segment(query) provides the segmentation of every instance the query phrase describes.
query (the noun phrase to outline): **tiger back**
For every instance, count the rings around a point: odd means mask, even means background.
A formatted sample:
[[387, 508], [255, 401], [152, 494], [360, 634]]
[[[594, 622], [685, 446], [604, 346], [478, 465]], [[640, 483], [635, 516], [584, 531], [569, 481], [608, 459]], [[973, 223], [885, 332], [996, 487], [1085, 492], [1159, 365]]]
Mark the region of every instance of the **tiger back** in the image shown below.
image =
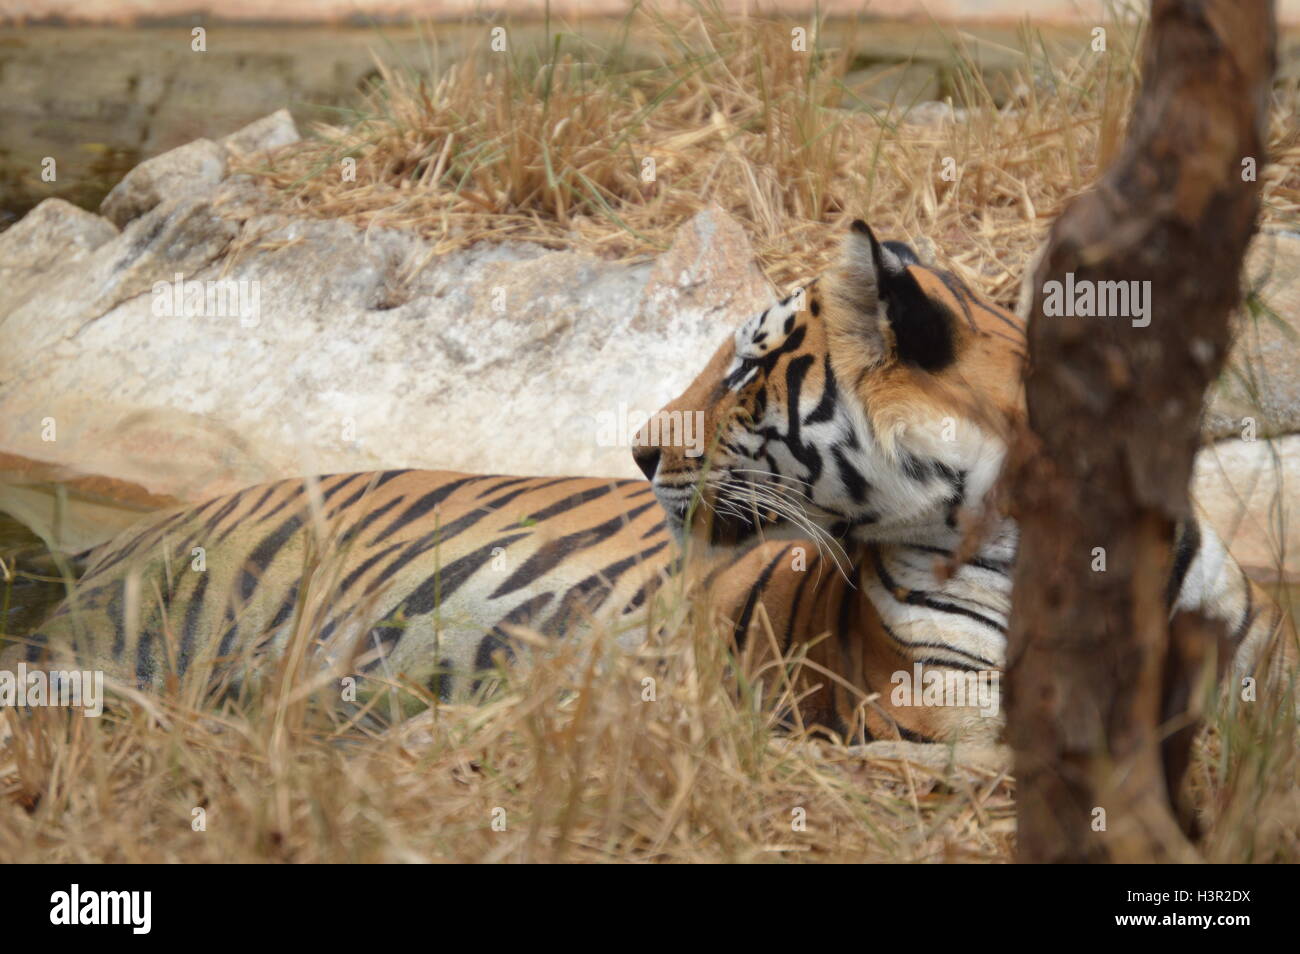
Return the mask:
[[61, 655], [104, 671], [121, 684], [147, 689], [192, 682], [205, 695], [218, 685], [236, 688], [278, 656], [297, 627], [309, 628], [312, 652], [348, 671], [421, 687], [438, 699], [462, 698], [472, 686], [471, 675], [492, 668], [495, 651], [513, 652], [504, 627], [520, 625], [561, 636], [603, 611], [615, 622], [641, 608], [667, 571], [672, 545], [649, 487], [642, 481], [586, 478], [527, 478], [410, 470], [335, 475], [260, 485], [153, 518], [96, 550], [73, 592], [23, 645], [9, 648], [0, 663], [5, 668]]

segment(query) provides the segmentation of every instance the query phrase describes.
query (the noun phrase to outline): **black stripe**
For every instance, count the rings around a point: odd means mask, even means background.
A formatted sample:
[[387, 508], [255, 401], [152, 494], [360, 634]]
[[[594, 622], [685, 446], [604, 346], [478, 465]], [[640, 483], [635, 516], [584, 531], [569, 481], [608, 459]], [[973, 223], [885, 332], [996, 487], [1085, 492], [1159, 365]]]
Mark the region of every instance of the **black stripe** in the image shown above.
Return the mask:
[[929, 667], [931, 670], [938, 669], [954, 670], [963, 672], [982, 673], [991, 671], [991, 667], [973, 665], [968, 663], [950, 660], [932, 656], [913, 657], [913, 662]]
[[735, 625], [733, 632], [733, 641], [738, 649], [743, 649], [746, 641], [749, 627], [759, 599], [770, 580], [777, 566], [787, 555], [793, 547], [787, 546], [781, 550], [775, 558], [764, 568], [755, 584], [751, 587], [741, 614]]
[[207, 570], [199, 573], [199, 578], [189, 599], [183, 626], [177, 669], [178, 676], [183, 676], [187, 670], [191, 659], [195, 640], [198, 635], [209, 576]]
[[120, 660], [125, 649], [124, 604], [125, 579], [119, 579], [114, 581], [106, 587], [111, 594], [105, 606], [105, 611], [114, 630], [114, 639], [111, 651], [114, 660]]
[[371, 490], [368, 483], [359, 488], [352, 494], [338, 504], [326, 514], [325, 520], [330, 520], [336, 517], [356, 503]]
[[188, 515], [188, 511], [180, 511], [169, 516], [161, 522], [152, 525], [139, 534], [128, 544], [117, 549], [105, 562], [95, 565], [87, 574], [86, 578], [99, 575], [132, 554], [145, 539], [154, 536], [161, 539], [168, 527]]
[[971, 300], [979, 308], [995, 317], [1018, 333], [1018, 337], [1001, 336], [1013, 341], [1023, 344], [1025, 337], [1025, 329], [1018, 321], [1014, 320], [1001, 310], [992, 307], [977, 297], [971, 296]]
[[1231, 639], [1234, 647], [1241, 643], [1256, 618], [1251, 582], [1239, 566], [1238, 571], [1241, 575], [1243, 585], [1245, 589], [1245, 609], [1241, 620], [1234, 632]]
[[398, 477], [412, 472], [411, 469], [394, 469], [382, 472], [382, 473], [375, 483], [376, 488], [384, 485], [390, 481]]
[[563, 636], [568, 632], [571, 620], [580, 607], [593, 614], [607, 598], [623, 574], [663, 550], [668, 543], [665, 541], [607, 566], [602, 570], [588, 576], [567, 591], [559, 607], [545, 627], [546, 634], [553, 637]]
[[301, 582], [291, 587], [290, 591], [272, 618], [268, 626], [268, 631], [272, 633], [277, 628], [289, 619], [296, 605]]
[[280, 484], [276, 483], [268, 486], [265, 492], [245, 515], [246, 520], [254, 517], [257, 513], [266, 503]]
[[363, 472], [349, 475], [345, 475], [335, 484], [331, 487], [322, 491], [321, 496], [322, 503], [328, 503], [331, 498], [345, 487], [358, 479], [368, 477], [367, 473]]
[[525, 482], [533, 478], [517, 478], [507, 478], [501, 483], [490, 487], [479, 493], [475, 499], [481, 499], [481, 498], [510, 486]]
[[[278, 553], [304, 524], [301, 514], [295, 514], [286, 520], [274, 531], [261, 542], [247, 558], [241, 573], [241, 597], [246, 603], [251, 596], [260, 577]], [[257, 572], [250, 572], [247, 567], [251, 563]]]
[[590, 488], [564, 498], [548, 506], [525, 517], [523, 522], [532, 522], [539, 523], [558, 515], [569, 511], [608, 494], [612, 489], [610, 485], [604, 485]]
[[297, 481], [298, 486], [287, 492], [287, 496], [268, 512], [259, 519], [257, 523], [263, 523], [268, 521], [292, 503], [302, 498], [304, 491], [304, 487], [302, 481]]
[[856, 607], [856, 588], [845, 584], [836, 617], [837, 634], [836, 634], [845, 674], [850, 674], [851, 648], [855, 636], [861, 637], [862, 619], [854, 620], [851, 613]]
[[1198, 525], [1194, 517], [1189, 516], [1183, 523], [1176, 545], [1171, 573], [1166, 589], [1165, 598], [1167, 608], [1172, 609], [1177, 600], [1190, 567], [1201, 545], [1201, 537]]
[[[799, 610], [805, 590], [813, 577], [813, 566], [805, 567], [803, 576], [796, 588], [795, 595], [789, 614], [784, 638], [781, 647], [782, 654], [787, 653], [792, 644]], [[819, 570], [820, 554], [814, 556]]]
[[143, 690], [149, 688], [152, 684], [155, 668], [155, 663], [152, 657], [153, 634], [147, 628], [143, 628], [137, 644], [136, 663], [136, 688]]
[[380, 655], [365, 665], [365, 671], [371, 671], [379, 665], [383, 655], [388, 655], [401, 639], [412, 616], [425, 615], [435, 610], [478, 570], [494, 556], [494, 550], [506, 547], [529, 534], [521, 533], [499, 538], [452, 562], [425, 580], [370, 631], [371, 643], [382, 651]]
[[31, 663], [36, 663], [40, 661], [44, 648], [47, 646], [49, 637], [46, 634], [37, 632], [29, 635], [26, 639], [25, 661]]
[[[919, 605], [939, 611], [952, 613], [973, 619], [1002, 633], [1006, 633], [1006, 627], [998, 622], [964, 607], [934, 598], [928, 591], [914, 590], [899, 586], [886, 569], [878, 547], [872, 545], [870, 549], [875, 569], [880, 580], [895, 600], [912, 605]], [[897, 592], [901, 590], [903, 594], [901, 601]]]
[[[1005, 576], [1009, 574], [1013, 561], [1002, 561], [976, 557], [970, 557], [961, 565], [969, 565]], [[953, 551], [936, 546], [917, 544], [904, 544], [907, 548], [935, 554], [951, 559], [954, 555]]]
[[[553, 598], [553, 593], [543, 592], [529, 599], [514, 609], [486, 634], [481, 639], [475, 652], [474, 667], [477, 673], [481, 673], [493, 668], [493, 654], [499, 650], [503, 652], [508, 660], [514, 659], [514, 651], [508, 635], [502, 627], [506, 625], [530, 626], [533, 620]], [[482, 676], [476, 676], [471, 685], [471, 692], [478, 693], [482, 683]]]
[[[363, 575], [376, 565], [385, 557], [404, 545], [399, 542], [390, 545], [373, 554], [348, 574], [341, 583], [339, 589], [339, 593], [347, 593]], [[366, 593], [370, 593], [374, 587], [368, 587]]]
[[[1000, 669], [994, 662], [971, 652], [961, 649], [949, 644], [926, 641], [908, 641], [901, 638], [882, 620], [878, 620], [884, 634], [897, 645], [906, 649], [909, 658], [913, 658], [910, 650], [917, 649], [928, 649], [949, 652], [973, 661], [976, 665], [976, 671]], [[962, 668], [953, 663], [945, 663], [954, 668]]]
[[500, 537], [446, 565], [435, 575], [427, 579], [408, 596], [402, 604], [407, 616], [428, 614], [433, 611], [462, 585], [480, 568], [492, 558], [495, 550], [507, 548], [515, 542], [529, 535], [525, 531]]
[[619, 615], [626, 615], [633, 612], [645, 603], [650, 589], [650, 583], [642, 584], [621, 611]]
[[815, 360], [812, 355], [804, 355], [790, 361], [786, 371], [788, 432], [785, 441], [794, 457], [809, 470], [808, 482], [815, 485], [821, 474], [823, 465], [820, 455], [813, 445], [807, 445], [802, 441], [799, 411], [800, 396], [804, 378]]
[[528, 488], [518, 488], [488, 502], [444, 526], [437, 527], [414, 541], [367, 586], [366, 592], [371, 593], [407, 565], [430, 550], [445, 545], [522, 494], [527, 493]]
[[225, 621], [229, 625], [218, 646], [217, 658], [225, 659], [229, 654], [238, 632], [238, 624], [232, 607], [228, 603], [225, 614]]
[[377, 543], [431, 511], [460, 487], [486, 478], [478, 477], [466, 477], [445, 484], [419, 498], [375, 537], [372, 543]]
[[377, 520], [394, 507], [399, 505], [405, 498], [399, 496], [392, 499], [382, 506], [369, 511], [347, 534], [347, 539], [356, 539], [363, 533]]
[[870, 486], [863, 476], [850, 462], [839, 446], [832, 446], [832, 453], [841, 482], [845, 487], [854, 503], [861, 504], [865, 502], [867, 491]]
[[545, 544], [529, 557], [489, 598], [497, 599], [528, 585], [555, 567], [561, 561], [575, 552], [597, 545], [615, 534], [641, 514], [656, 506], [656, 501], [651, 501], [623, 514], [619, 514], [599, 525], [570, 534]]
[[957, 301], [962, 310], [968, 325], [972, 330], [978, 331], [968, 302], [973, 297], [961, 282], [952, 273], [935, 269], [926, 268], [925, 270], [938, 277]]
[[824, 373], [823, 393], [817, 406], [802, 422], [806, 425], [812, 425], [829, 421], [833, 418], [836, 404], [838, 400], [838, 390], [835, 378], [831, 368], [829, 351], [823, 357]]
[[211, 535], [224, 518], [234, 511], [239, 505], [243, 492], [242, 491], [230, 497], [225, 504], [203, 524], [200, 533], [205, 536]]

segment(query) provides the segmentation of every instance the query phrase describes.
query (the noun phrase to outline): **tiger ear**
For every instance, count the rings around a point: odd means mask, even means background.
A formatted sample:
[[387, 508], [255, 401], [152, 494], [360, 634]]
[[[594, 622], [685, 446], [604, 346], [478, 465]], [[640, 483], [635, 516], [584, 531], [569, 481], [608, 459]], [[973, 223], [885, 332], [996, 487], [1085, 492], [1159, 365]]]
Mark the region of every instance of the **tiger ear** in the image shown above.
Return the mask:
[[898, 360], [932, 372], [950, 365], [955, 357], [955, 343], [952, 316], [948, 309], [925, 293], [908, 267], [918, 263], [915, 255], [908, 246], [895, 242], [880, 243], [865, 222], [856, 219], [852, 224], [845, 249], [843, 276], [854, 305], [868, 314], [883, 314], [892, 332], [894, 352]]

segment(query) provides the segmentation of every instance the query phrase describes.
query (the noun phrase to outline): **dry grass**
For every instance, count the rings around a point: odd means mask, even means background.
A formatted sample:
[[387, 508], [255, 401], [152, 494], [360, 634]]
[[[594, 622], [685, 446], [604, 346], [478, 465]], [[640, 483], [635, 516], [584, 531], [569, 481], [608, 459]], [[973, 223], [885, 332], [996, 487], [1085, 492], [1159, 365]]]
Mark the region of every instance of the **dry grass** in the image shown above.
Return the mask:
[[[672, 591], [656, 607], [663, 636], [637, 657], [612, 647], [611, 634], [567, 642], [532, 663], [500, 672], [483, 705], [436, 706], [416, 718], [386, 726], [387, 693], [377, 695], [364, 713], [341, 714], [333, 682], [282, 660], [263, 692], [217, 711], [202, 711], [176, 696], [132, 696], [94, 720], [67, 709], [0, 710], [0, 858], [45, 862], [777, 862], [997, 862], [1010, 860], [1014, 838], [1013, 782], [1005, 768], [943, 765], [946, 749], [905, 762], [778, 730], [776, 714], [790, 699], [736, 660], [726, 651], [728, 627], [703, 617], [700, 601]], [[1216, 725], [1199, 744], [1191, 782], [1209, 858], [1221, 861], [1300, 861], [1300, 781], [1294, 719], [1262, 704]], [[308, 644], [314, 632], [307, 612], [299, 617], [293, 644]]]
[[[986, 861], [1007, 859], [1014, 820], [1009, 779], [1004, 771], [935, 769], [857, 757], [853, 751], [776, 732], [773, 713], [781, 700], [763, 698], [748, 679], [738, 684], [723, 634], [676, 601], [662, 646], [635, 659], [598, 638], [568, 642], [555, 654], [502, 674], [500, 690], [481, 706], [439, 706], [394, 728], [382, 727], [383, 693], [366, 719], [345, 719], [328, 701], [338, 690], [304, 692], [308, 675], [278, 681], [250, 703], [205, 715], [171, 698], [142, 698], [94, 720], [60, 709], [0, 713], [0, 733], [10, 735], [0, 766], [0, 856], [12, 860], [81, 862], [660, 861]], [[206, 811], [206, 831], [192, 830], [196, 808]]]
[[[599, 45], [556, 29], [553, 43], [540, 53], [469, 51], [461, 62], [428, 73], [387, 67], [351, 125], [328, 127], [255, 169], [280, 203], [298, 213], [417, 230], [450, 248], [485, 239], [517, 238], [619, 258], [661, 252], [682, 222], [713, 200], [744, 226], [770, 279], [782, 286], [824, 269], [846, 222], [864, 216], [884, 235], [933, 243], [947, 265], [998, 302], [1013, 304], [1025, 264], [1066, 201], [1090, 184], [1117, 148], [1135, 85], [1138, 35], [1133, 27], [1111, 25], [1106, 53], [1050, 41], [1027, 28], [1021, 32], [1020, 65], [1009, 99], [991, 89], [977, 65], [984, 44], [951, 32], [951, 60], [959, 121], [914, 123], [902, 118], [913, 102], [870, 103], [848, 83], [858, 41], [871, 35], [870, 24], [808, 25], [807, 53], [791, 50], [791, 23], [726, 17], [702, 2], [692, 17], [666, 19], [642, 8], [624, 26], [628, 42]], [[1294, 95], [1279, 97], [1271, 136], [1272, 166], [1264, 170], [1267, 221], [1295, 222], [1300, 205], [1300, 129]], [[655, 181], [642, 179], [645, 160], [654, 160]], [[343, 160], [355, 160], [355, 180], [343, 176]], [[956, 180], [944, 178], [944, 159], [953, 159]]]
[[[686, 600], [675, 608], [658, 654], [631, 659], [607, 650], [608, 638], [564, 644], [551, 659], [501, 675], [500, 693], [481, 707], [441, 707], [396, 728], [348, 721], [294, 671], [245, 705], [205, 714], [172, 698], [136, 699], [95, 720], [57, 710], [0, 714], [0, 858], [26, 861], [1006, 861], [1013, 842], [1012, 783], [1005, 773], [885, 761], [775, 730], [779, 702], [738, 679], [718, 629]], [[1134, 86], [1133, 33], [1115, 27], [1107, 56], [1050, 49], [1026, 31], [1021, 95], [999, 105], [956, 38], [961, 122], [902, 124], [903, 108], [843, 109], [854, 29], [838, 26], [835, 45], [812, 31], [808, 54], [791, 52], [789, 24], [723, 18], [704, 6], [689, 18], [667, 21], [644, 9], [627, 25], [636, 44], [600, 49], [568, 35], [537, 56], [479, 51], [426, 76], [388, 69], [354, 122], [282, 151], [257, 172], [273, 200], [298, 213], [420, 230], [447, 248], [484, 239], [517, 238], [626, 258], [662, 250], [682, 221], [714, 200], [745, 227], [770, 278], [781, 285], [823, 268], [842, 224], [862, 214], [889, 236], [934, 243], [946, 263], [991, 298], [1013, 303], [1028, 258], [1064, 202], [1090, 183], [1118, 143]], [[1261, 707], [1209, 734], [1193, 773], [1211, 859], [1300, 861], [1300, 804], [1293, 720], [1268, 716]], [[1265, 171], [1267, 220], [1293, 220], [1300, 201], [1300, 140], [1293, 94], [1279, 100], [1273, 131], [1273, 165]], [[941, 177], [945, 156], [956, 160], [957, 181]], [[355, 182], [339, 176], [346, 157], [356, 160]], [[646, 157], [655, 159], [655, 182], [640, 178]], [[195, 809], [206, 811], [206, 831], [193, 831]], [[656, 700], [641, 699], [647, 677], [655, 679]], [[807, 830], [791, 826], [802, 809]]]

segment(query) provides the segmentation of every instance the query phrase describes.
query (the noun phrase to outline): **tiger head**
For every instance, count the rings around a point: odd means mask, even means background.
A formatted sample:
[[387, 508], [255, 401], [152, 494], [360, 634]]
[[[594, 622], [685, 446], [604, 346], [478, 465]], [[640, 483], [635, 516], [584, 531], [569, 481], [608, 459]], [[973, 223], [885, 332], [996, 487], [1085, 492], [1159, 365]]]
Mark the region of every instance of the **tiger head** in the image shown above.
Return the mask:
[[672, 428], [642, 428], [634, 452], [680, 540], [687, 524], [706, 527], [710, 542], [734, 544], [758, 535], [780, 538], [823, 536], [864, 542], [929, 540], [951, 547], [962, 507], [978, 508], [998, 477], [1015, 420], [1023, 414], [1021, 367], [1025, 351], [1024, 324], [1008, 311], [978, 300], [955, 276], [922, 265], [907, 244], [878, 241], [866, 224], [855, 220], [846, 238], [839, 267], [744, 323], [726, 340], [688, 389], [651, 420], [679, 420], [688, 413], [703, 421], [703, 451], [670, 439]]

